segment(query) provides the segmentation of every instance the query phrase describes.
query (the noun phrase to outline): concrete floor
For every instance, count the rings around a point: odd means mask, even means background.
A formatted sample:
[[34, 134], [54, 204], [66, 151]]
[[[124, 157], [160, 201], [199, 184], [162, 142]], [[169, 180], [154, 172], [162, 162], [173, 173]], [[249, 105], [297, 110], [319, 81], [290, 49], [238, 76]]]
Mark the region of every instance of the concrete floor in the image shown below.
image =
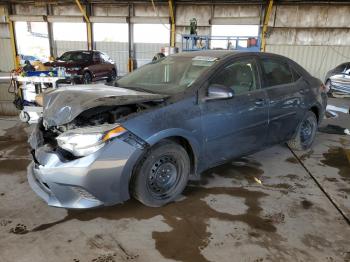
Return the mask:
[[[333, 135], [322, 133], [318, 133], [313, 149], [307, 152], [296, 152], [297, 159], [286, 146], [276, 146], [248, 157], [207, 171], [200, 182], [190, 184], [179, 201], [162, 208], [148, 208], [133, 200], [113, 207], [82, 211], [66, 210], [49, 207], [31, 191], [27, 182], [25, 169], [30, 159], [26, 145], [28, 127], [12, 119], [2, 118], [0, 125], [0, 261], [5, 262], [92, 261], [96, 262], [131, 261], [337, 261], [350, 261], [350, 227], [343, 215], [350, 219], [350, 165], [346, 149], [350, 149], [350, 136]], [[330, 123], [350, 128], [350, 115], [341, 114], [339, 118], [325, 120], [324, 124]], [[334, 103], [350, 104], [350, 100], [338, 99]], [[325, 192], [321, 190], [315, 179]]]

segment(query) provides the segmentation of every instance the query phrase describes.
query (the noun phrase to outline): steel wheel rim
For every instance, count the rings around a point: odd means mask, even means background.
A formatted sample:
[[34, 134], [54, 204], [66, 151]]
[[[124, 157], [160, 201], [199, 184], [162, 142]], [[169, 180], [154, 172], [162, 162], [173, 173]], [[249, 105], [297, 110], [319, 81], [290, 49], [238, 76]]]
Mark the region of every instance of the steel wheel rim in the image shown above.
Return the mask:
[[313, 135], [314, 131], [315, 123], [309, 119], [307, 119], [302, 122], [300, 134], [300, 140], [303, 145], [305, 145], [309, 144]]
[[151, 194], [156, 198], [163, 198], [169, 196], [176, 187], [179, 181], [180, 176], [176, 160], [171, 156], [162, 156], [156, 161], [154, 163], [149, 173], [147, 180], [147, 187]]

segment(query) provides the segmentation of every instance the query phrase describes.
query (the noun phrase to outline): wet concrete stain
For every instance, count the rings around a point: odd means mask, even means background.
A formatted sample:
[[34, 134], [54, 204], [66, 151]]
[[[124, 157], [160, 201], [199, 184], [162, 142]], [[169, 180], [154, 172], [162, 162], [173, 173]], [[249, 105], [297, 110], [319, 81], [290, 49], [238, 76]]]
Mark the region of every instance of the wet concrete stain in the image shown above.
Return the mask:
[[344, 192], [350, 195], [350, 188], [343, 188], [339, 189], [339, 191]]
[[302, 199], [301, 204], [304, 209], [310, 209], [313, 205], [313, 203], [307, 200], [303, 200]]
[[[168, 232], [153, 232], [152, 236], [156, 243], [157, 250], [166, 258], [184, 261], [206, 261], [205, 257], [201, 254], [201, 250], [207, 246], [210, 241], [211, 233], [207, 231], [209, 219], [213, 218], [225, 221], [242, 222], [250, 226], [250, 228], [262, 232], [276, 232], [276, 228], [271, 219], [262, 217], [261, 214], [262, 209], [259, 205], [259, 199], [268, 195], [258, 191], [252, 191], [242, 188], [220, 188], [222, 187], [210, 188], [187, 187], [184, 194], [187, 197], [183, 200], [157, 209], [145, 207], [134, 200], [131, 200], [124, 204], [113, 207], [90, 210], [68, 210], [68, 215], [61, 220], [51, 223], [41, 225], [31, 230], [31, 232], [36, 232], [48, 229], [58, 224], [66, 222], [75, 219], [81, 221], [89, 221], [98, 218], [102, 218], [110, 220], [118, 220], [124, 218], [149, 219], [158, 215], [163, 215], [164, 221], [173, 229]], [[248, 210], [243, 214], [235, 215], [219, 212], [211, 208], [204, 200], [207, 195], [225, 194], [230, 196], [243, 198]]]
[[28, 136], [24, 128], [28, 125], [23, 124], [19, 124], [11, 128], [5, 130], [5, 134], [0, 137], [0, 174], [11, 174], [15, 172], [25, 171], [30, 161], [29, 158], [29, 150], [27, 142]]
[[0, 152], [3, 152], [4, 150], [13, 149], [18, 151], [14, 152], [21, 155], [27, 155], [28, 151], [24, 149], [26, 147], [27, 143], [28, 135], [24, 129], [28, 126], [24, 124], [17, 124], [16, 126], [6, 129], [4, 135], [0, 135]]
[[25, 171], [27, 167], [30, 162], [30, 160], [24, 159], [7, 159], [5, 160], [0, 160], [0, 175], [3, 174], [11, 174], [15, 172]]
[[205, 185], [209, 183], [209, 178], [213, 178], [213, 174], [217, 175], [221, 177], [239, 180], [246, 180], [250, 184], [255, 184], [256, 182], [254, 178], [255, 177], [259, 179], [263, 174], [264, 172], [261, 167], [262, 165], [258, 162], [252, 159], [248, 158], [241, 158], [233, 161], [229, 163], [218, 166], [210, 169], [201, 174], [201, 181], [197, 182], [192, 182], [192, 183], [201, 185]]
[[[309, 151], [304, 154], [302, 154], [301, 156], [297, 157], [302, 161], [306, 160], [306, 159], [311, 157], [314, 152], [315, 151], [311, 150]], [[299, 160], [293, 156], [290, 157], [285, 160], [285, 161], [290, 163], [297, 164], [299, 163]]]
[[302, 241], [307, 247], [314, 248], [318, 250], [322, 250], [326, 247], [331, 247], [332, 245], [332, 243], [328, 241], [323, 237], [318, 236], [311, 234], [307, 234], [303, 236]]
[[295, 164], [299, 163], [299, 161], [294, 157], [290, 157], [286, 159], [286, 163], [287, 162]]
[[327, 178], [329, 177], [325, 178], [327, 181], [332, 182], [338, 182], [338, 179], [336, 178]]
[[330, 147], [327, 152], [323, 154], [324, 159], [320, 161], [324, 164], [338, 169], [338, 173], [342, 178], [345, 181], [350, 181], [350, 161], [349, 157], [350, 151], [341, 147]]
[[289, 174], [287, 175], [282, 177], [285, 177], [291, 180], [300, 180], [300, 175], [293, 174]]

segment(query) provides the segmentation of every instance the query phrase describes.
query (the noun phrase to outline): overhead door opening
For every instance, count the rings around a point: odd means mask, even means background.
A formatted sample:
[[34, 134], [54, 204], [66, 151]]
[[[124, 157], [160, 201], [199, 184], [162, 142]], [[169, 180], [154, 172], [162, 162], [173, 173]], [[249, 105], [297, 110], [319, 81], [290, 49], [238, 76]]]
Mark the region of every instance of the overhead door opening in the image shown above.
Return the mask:
[[170, 44], [170, 30], [169, 32], [170, 24], [134, 24], [134, 35], [135, 51], [135, 55], [137, 62], [137, 66], [139, 67], [150, 62], [155, 54], [159, 53], [162, 47], [169, 46]]
[[21, 22], [19, 21], [14, 23], [15, 27], [15, 31], [17, 50], [18, 54], [20, 58], [20, 63], [23, 64], [27, 60], [31, 62], [38, 60], [43, 62], [48, 60], [50, 53], [47, 23], [45, 22]]
[[109, 55], [109, 57], [117, 64], [118, 75], [124, 75], [128, 72], [127, 68], [128, 62], [128, 23], [93, 23], [93, 31], [95, 46], [96, 50], [104, 52]]
[[[259, 25], [212, 25], [211, 30], [211, 36], [219, 37], [223, 37], [222, 40], [211, 40], [211, 49], [235, 49], [239, 47], [245, 48], [248, 47], [248, 43], [247, 38], [252, 37], [257, 38], [259, 34]], [[224, 37], [246, 37], [236, 41]]]
[[87, 31], [85, 23], [75, 22], [71, 23], [63, 22], [53, 22], [53, 35], [55, 46], [54, 45], [55, 54], [58, 56], [62, 55], [65, 52], [75, 50], [87, 50]]

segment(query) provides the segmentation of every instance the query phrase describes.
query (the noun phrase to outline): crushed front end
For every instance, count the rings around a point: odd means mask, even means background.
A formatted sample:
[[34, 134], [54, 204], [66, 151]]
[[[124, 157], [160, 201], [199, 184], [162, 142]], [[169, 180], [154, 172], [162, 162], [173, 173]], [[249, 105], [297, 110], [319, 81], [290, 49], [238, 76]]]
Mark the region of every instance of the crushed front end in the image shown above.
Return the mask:
[[[145, 143], [130, 132], [121, 128], [117, 124], [111, 125], [107, 124], [94, 127], [89, 126], [63, 131], [56, 127], [45, 127], [41, 119], [29, 138], [29, 142], [32, 148], [33, 161], [28, 167], [28, 180], [31, 187], [35, 192], [51, 206], [69, 208], [90, 208], [105, 205], [112, 205], [126, 201], [129, 197], [128, 184], [133, 168], [146, 145]], [[74, 149], [68, 147], [75, 144], [76, 134], [83, 134], [82, 138], [85, 144], [90, 146]], [[92, 131], [102, 130], [103, 138], [101, 142], [93, 144]], [[67, 136], [68, 132], [76, 132], [71, 135], [74, 141], [68, 142], [61, 138]]]

